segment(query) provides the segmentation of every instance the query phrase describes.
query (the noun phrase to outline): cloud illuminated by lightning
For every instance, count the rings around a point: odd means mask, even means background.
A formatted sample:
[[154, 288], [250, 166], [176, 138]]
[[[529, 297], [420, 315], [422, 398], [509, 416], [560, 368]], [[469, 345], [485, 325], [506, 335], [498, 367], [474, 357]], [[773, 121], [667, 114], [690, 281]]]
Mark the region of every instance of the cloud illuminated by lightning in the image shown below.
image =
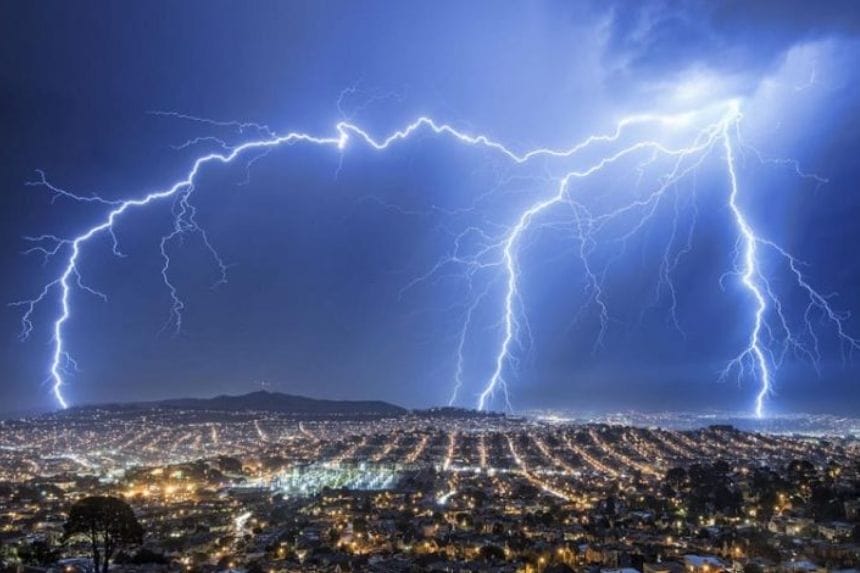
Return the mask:
[[[510, 408], [507, 377], [516, 364], [516, 347], [526, 328], [520, 292], [522, 246], [531, 230], [556, 226], [568, 228], [577, 246], [573, 253], [581, 261], [590, 301], [597, 309], [601, 324], [594, 343], [599, 346], [610, 323], [610, 309], [601, 285], [612, 260], [599, 269], [592, 258], [603, 231], [631, 214], [637, 216], [633, 225], [616, 240], [623, 246], [652, 219], [659, 205], [683, 178], [689, 177], [712, 153], [721, 151], [728, 178], [726, 202], [736, 226], [737, 246], [736, 267], [731, 271], [753, 300], [748, 343], [727, 365], [721, 376], [753, 376], [759, 383], [754, 412], [764, 415], [764, 401], [772, 389], [773, 371], [787, 350], [793, 350], [816, 363], [821, 354], [813, 318], [817, 315], [830, 323], [848, 352], [860, 346], [845, 330], [846, 315], [832, 309], [827, 298], [812, 287], [794, 256], [757, 233], [743, 210], [736, 162], [737, 148], [747, 149], [739, 138], [740, 108], [736, 100], [679, 115], [644, 114], [622, 118], [609, 133], [593, 135], [574, 145], [558, 149], [542, 147], [519, 152], [483, 134], [473, 135], [424, 116], [383, 138], [376, 138], [356, 124], [342, 120], [329, 137], [294, 131], [279, 135], [263, 124], [217, 121], [171, 112], [152, 113], [236, 130], [241, 137], [250, 132], [258, 137], [233, 146], [215, 137], [194, 138], [178, 147], [185, 148], [214, 142], [220, 151], [199, 156], [182, 179], [161, 190], [128, 200], [110, 200], [68, 192], [50, 183], [42, 172], [32, 185], [41, 186], [59, 198], [95, 204], [106, 209], [105, 214], [81, 234], [69, 239], [47, 234], [28, 238], [34, 245], [27, 251], [64, 260], [60, 274], [44, 285], [33, 298], [13, 303], [23, 308], [22, 337], [32, 333], [35, 308], [56, 294], [60, 308], [52, 323], [52, 352], [49, 369], [53, 395], [62, 408], [69, 406], [64, 391], [69, 371], [77, 367], [67, 349], [66, 326], [72, 317], [71, 292], [76, 288], [102, 298], [106, 296], [83, 283], [78, 264], [92, 240], [106, 234], [113, 240], [113, 253], [121, 255], [114, 230], [121, 217], [155, 203], [173, 203], [173, 227], [158, 242], [162, 259], [161, 275], [172, 301], [167, 328], [181, 329], [184, 304], [170, 278], [170, 247], [186, 236], [197, 236], [219, 267], [219, 284], [227, 280], [227, 267], [198, 223], [192, 201], [197, 175], [209, 164], [229, 164], [241, 159], [249, 165], [276, 147], [299, 144], [328, 147], [342, 154], [353, 142], [381, 152], [421, 131], [448, 138], [457, 144], [484, 148], [515, 164], [525, 164], [539, 158], [562, 165], [547, 195], [522, 208], [510, 225], [503, 225], [491, 232], [471, 226], [456, 236], [454, 251], [406, 288], [427, 280], [448, 267], [463, 269], [471, 285], [476, 273], [488, 271], [495, 276], [468, 301], [458, 339], [455, 381], [451, 402], [455, 404], [465, 383], [465, 349], [475, 311], [487, 302], [494, 283], [503, 285], [499, 315], [500, 336], [490, 371], [477, 396], [477, 409], [488, 409], [499, 390]], [[593, 212], [580, 198], [584, 181], [616, 164], [641, 155], [641, 171], [662, 160], [670, 162], [655, 186], [644, 196], [607, 212]], [[792, 281], [808, 298], [800, 334], [791, 327], [784, 307], [765, 275], [761, 263], [766, 251], [781, 258]], [[679, 258], [689, 251], [689, 241], [678, 253], [664, 255], [660, 281], [671, 291], [673, 321], [678, 325], [671, 275]], [[584, 166], [572, 169], [564, 166], [596, 147], [615, 147]], [[624, 141], [633, 129], [653, 131], [653, 137]], [[473, 234], [482, 246], [467, 252], [460, 242]], [[685, 145], [663, 143], [661, 136], [674, 139], [693, 130]], [[555, 211], [564, 211], [566, 220], [550, 222], [544, 219]], [[793, 167], [799, 175], [806, 176], [795, 161], [767, 160]]]

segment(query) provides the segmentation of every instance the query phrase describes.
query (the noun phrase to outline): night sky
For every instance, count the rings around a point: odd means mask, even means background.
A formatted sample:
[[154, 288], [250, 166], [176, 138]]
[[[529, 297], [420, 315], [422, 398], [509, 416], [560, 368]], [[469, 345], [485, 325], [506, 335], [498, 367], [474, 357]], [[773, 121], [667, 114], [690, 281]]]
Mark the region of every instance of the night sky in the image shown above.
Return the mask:
[[[28, 185], [42, 169], [54, 186], [113, 200], [139, 197], [183, 178], [197, 156], [222, 150], [214, 137], [233, 145], [266, 135], [258, 128], [217, 125], [154, 112], [264, 124], [274, 132], [303, 131], [330, 138], [338, 121], [350, 120], [380, 138], [425, 114], [470, 133], [484, 133], [519, 151], [537, 146], [566, 147], [594, 133], [612, 133], [619, 118], [636, 113], [683, 113], [735, 97], [741, 102], [743, 141], [750, 146], [737, 165], [743, 204], [758, 232], [803, 260], [803, 273], [837, 311], [860, 313], [860, 161], [860, 7], [854, 2], [380, 2], [161, 2], [85, 3], [21, 1], [0, 6], [0, 215], [0, 300], [11, 302], [32, 297], [61, 271], [63, 260], [22, 254], [30, 245], [23, 237], [47, 233], [74, 238], [105, 215], [106, 205], [75, 202]], [[171, 243], [171, 278], [186, 305], [181, 333], [165, 328], [172, 302], [161, 277], [160, 238], [171, 230], [171, 201], [123, 215], [115, 234], [124, 257], [113, 257], [109, 235], [89, 243], [78, 267], [85, 283], [107, 294], [108, 302], [76, 289], [64, 338], [80, 369], [67, 379], [66, 396], [73, 404], [238, 393], [262, 388], [323, 398], [384, 399], [414, 408], [448, 403], [456, 370], [459, 335], [469, 303], [481, 295], [465, 345], [460, 405], [471, 406], [491, 373], [500, 335], [503, 275], [483, 270], [472, 290], [454, 265], [413, 284], [451, 251], [464, 228], [500, 233], [527, 205], [552, 191], [553, 166], [542, 160], [520, 169], [491, 152], [423, 133], [382, 153], [356, 143], [343, 150], [296, 144], [201, 171], [194, 191], [197, 220], [228, 267], [228, 283], [216, 286], [219, 268], [195, 232]], [[747, 344], [751, 315], [751, 298], [730, 275], [736, 236], [726, 203], [727, 173], [717, 152], [686, 180], [620, 254], [609, 245], [594, 245], [610, 317], [602, 346], [594, 347], [600, 321], [564, 213], [549, 213], [525, 239], [519, 254], [521, 333], [505, 371], [514, 408], [749, 410], [758, 386], [755, 378], [718, 382], [719, 371]], [[820, 357], [818, 368], [790, 351], [774, 370], [775, 394], [768, 399], [768, 412], [860, 413], [860, 354], [853, 360], [830, 326], [813, 313]], [[21, 307], [0, 306], [0, 411], [55, 408], [48, 378], [52, 322], [59, 309], [55, 292], [36, 311], [29, 340], [19, 340]], [[655, 177], [636, 180], [645, 154], [578, 186], [593, 210], [645, 192]], [[801, 331], [806, 302], [773, 257], [763, 262], [792, 322]], [[685, 252], [672, 269], [678, 326], [673, 324], [669, 294], [659, 286], [659, 268], [667, 243]], [[860, 314], [843, 321], [848, 335], [860, 337]]]

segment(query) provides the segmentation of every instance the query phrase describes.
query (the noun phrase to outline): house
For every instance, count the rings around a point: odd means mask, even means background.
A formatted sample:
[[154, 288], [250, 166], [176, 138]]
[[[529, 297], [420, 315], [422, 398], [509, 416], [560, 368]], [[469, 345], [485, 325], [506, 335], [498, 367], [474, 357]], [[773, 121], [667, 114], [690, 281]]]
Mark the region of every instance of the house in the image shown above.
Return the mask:
[[785, 573], [827, 573], [827, 569], [819, 566], [807, 560], [799, 560], [797, 561], [792, 561], [781, 564], [779, 570]]
[[685, 569], [684, 564], [677, 561], [664, 561], [666, 562], [648, 563], [643, 564], [643, 573], [684, 573]]
[[683, 560], [686, 571], [693, 573], [712, 573], [727, 570], [726, 565], [718, 558], [714, 556], [684, 555]]

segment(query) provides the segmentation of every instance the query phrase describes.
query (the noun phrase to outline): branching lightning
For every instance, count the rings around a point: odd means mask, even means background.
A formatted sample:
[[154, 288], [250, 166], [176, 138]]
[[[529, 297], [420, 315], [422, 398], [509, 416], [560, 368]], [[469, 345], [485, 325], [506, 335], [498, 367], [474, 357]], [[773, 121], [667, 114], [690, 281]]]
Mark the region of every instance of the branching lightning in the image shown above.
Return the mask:
[[[771, 364], [779, 365], [782, 359], [775, 355], [765, 336], [778, 343], [782, 348], [783, 353], [791, 349], [812, 360], [816, 367], [820, 358], [819, 339], [813, 324], [812, 313], [820, 313], [820, 318], [830, 323], [834, 329], [844, 352], [850, 353], [860, 347], [860, 340], [847, 334], [844, 323], [850, 315], [834, 310], [825, 296], [813, 288], [800, 270], [798, 260], [785, 250], [773, 242], [758, 235], [753, 229], [739, 204], [739, 187], [732, 141], [728, 124], [723, 127], [722, 139], [730, 184], [729, 205], [738, 230], [737, 266], [734, 271], [755, 302], [749, 344], [722, 370], [721, 377], [725, 378], [735, 370], [740, 377], [748, 371], [758, 376], [760, 387], [755, 399], [755, 414], [759, 417], [764, 416], [764, 401], [773, 390]], [[804, 330], [811, 342], [806, 343], [797, 338], [790, 327], [781, 301], [774, 292], [766, 276], [761, 272], [759, 249], [769, 248], [777, 254], [787, 266], [796, 285], [808, 297], [808, 304], [804, 313]], [[781, 341], [774, 340], [777, 336], [767, 320], [768, 311], [774, 315], [779, 326], [782, 330]], [[815, 179], [819, 183], [824, 183], [827, 179], [803, 173], [795, 161], [788, 161], [798, 175]]]
[[[629, 241], [653, 219], [662, 201], [675, 200], [673, 228], [659, 271], [660, 287], [669, 292], [671, 320], [680, 332], [676, 292], [672, 278], [680, 259], [691, 251], [692, 225], [685, 243], [675, 249], [678, 226], [678, 182], [693, 175], [706, 159], [717, 155], [725, 165], [727, 177], [725, 204], [736, 229], [735, 267], [726, 274], [735, 277], [752, 301], [748, 342], [727, 364], [720, 377], [755, 378], [759, 388], [754, 405], [756, 416], [764, 415], [765, 400], [772, 391], [773, 373], [789, 350], [817, 364], [821, 357], [817, 318], [829, 323], [847, 353], [860, 347], [860, 341], [846, 333], [847, 314], [834, 310], [827, 297], [812, 287], [798, 260], [775, 243], [759, 235], [744, 208], [735, 155], [749, 149], [758, 160], [792, 168], [799, 176], [824, 183], [826, 179], [803, 172], [796, 161], [767, 159], [740, 139], [741, 106], [735, 100], [684, 114], [668, 115], [647, 114], [622, 118], [609, 133], [593, 135], [570, 147], [555, 149], [546, 146], [518, 152], [484, 134], [473, 135], [425, 116], [380, 139], [350, 121], [338, 122], [332, 135], [321, 136], [300, 132], [279, 134], [263, 124], [217, 121], [171, 112], [151, 113], [233, 130], [240, 136], [257, 136], [236, 146], [216, 137], [197, 137], [176, 147], [185, 149], [213, 143], [219, 151], [198, 156], [182, 179], [163, 189], [136, 198], [120, 200], [74, 194], [50, 183], [42, 171], [31, 185], [49, 190], [53, 200], [63, 199], [92, 204], [106, 211], [94, 224], [75, 237], [66, 238], [48, 234], [25, 238], [34, 245], [25, 252], [62, 260], [61, 272], [33, 297], [13, 304], [23, 308], [21, 334], [24, 339], [32, 333], [35, 309], [56, 295], [60, 307], [52, 322], [52, 351], [48, 376], [55, 399], [63, 409], [69, 405], [64, 393], [69, 373], [77, 367], [69, 352], [66, 328], [72, 317], [71, 293], [77, 289], [106, 300], [106, 295], [84, 284], [78, 265], [96, 238], [108, 236], [114, 255], [123, 256], [114, 230], [124, 216], [153, 204], [172, 202], [173, 225], [159, 240], [162, 279], [172, 301], [165, 329], [180, 331], [185, 304], [171, 278], [171, 250], [186, 237], [196, 237], [210, 254], [219, 272], [218, 284], [226, 283], [228, 267], [196, 220], [196, 210], [192, 202], [197, 175], [208, 165], [246, 161], [246, 168], [276, 147], [301, 144], [330, 148], [341, 155], [353, 142], [382, 152], [421, 131], [449, 139], [457, 144], [483, 148], [518, 166], [540, 158], [555, 165], [550, 190], [514, 214], [509, 224], [495, 224], [489, 229], [470, 226], [455, 234], [453, 250], [424, 274], [407, 284], [404, 291], [451, 269], [464, 274], [470, 291], [457, 339], [452, 405], [461, 398], [466, 381], [466, 350], [477, 309], [494, 302], [493, 292], [501, 289], [498, 317], [499, 340], [487, 375], [476, 396], [478, 410], [490, 408], [498, 391], [510, 409], [509, 379], [516, 366], [523, 337], [528, 336], [521, 290], [521, 257], [530, 234], [537, 229], [566, 229], [575, 246], [569, 252], [581, 262], [587, 296], [586, 306], [596, 309], [599, 321], [594, 348], [601, 346], [612, 321], [610, 304], [603, 283], [617, 257], [599, 259], [596, 246], [607, 243], [604, 235], [611, 226], [628, 225], [625, 231], [611, 240], [623, 254]], [[627, 203], [602, 211], [586, 206], [585, 181], [608, 168], [638, 158], [640, 175], [663, 160], [669, 165], [651, 189]], [[782, 300], [773, 288], [762, 263], [769, 254], [781, 260], [783, 272], [808, 299], [799, 327], [794, 325]], [[628, 140], [636, 130], [649, 130], [655, 137]], [[685, 145], [664, 143], [661, 139], [675, 140], [687, 134]], [[594, 160], [590, 155], [605, 148], [610, 148]], [[478, 274], [490, 276], [478, 286]]]

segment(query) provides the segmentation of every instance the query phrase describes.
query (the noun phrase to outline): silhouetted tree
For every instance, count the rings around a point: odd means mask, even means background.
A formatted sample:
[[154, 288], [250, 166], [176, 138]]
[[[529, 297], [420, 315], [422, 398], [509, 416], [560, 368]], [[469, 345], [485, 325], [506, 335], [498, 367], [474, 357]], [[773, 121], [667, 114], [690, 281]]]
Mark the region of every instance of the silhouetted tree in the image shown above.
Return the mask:
[[834, 488], [827, 484], [822, 484], [813, 487], [810, 500], [813, 516], [819, 520], [836, 520], [844, 518], [844, 509]]
[[59, 557], [59, 553], [49, 540], [36, 540], [31, 543], [20, 547], [18, 553], [22, 562], [26, 564], [44, 567], [53, 564]]
[[669, 485], [676, 490], [682, 488], [687, 483], [688, 477], [687, 471], [681, 467], [676, 467], [669, 470], [666, 474], [665, 479], [665, 483]]
[[727, 466], [719, 461], [713, 464], [694, 464], [690, 466], [685, 480], [682, 472], [675, 469], [668, 471], [666, 481], [677, 485], [688, 507], [688, 511], [691, 516], [709, 515], [714, 512], [719, 512], [730, 515], [736, 515], [740, 512], [742, 505], [742, 497], [739, 490], [727, 472]]
[[218, 456], [217, 462], [220, 470], [223, 472], [235, 474], [241, 474], [243, 470], [242, 462], [237, 458], [226, 456]]
[[787, 473], [790, 480], [794, 483], [800, 485], [810, 485], [816, 477], [816, 471], [815, 467], [810, 461], [803, 459], [793, 459], [787, 467]]
[[486, 545], [481, 548], [480, 552], [482, 559], [489, 561], [501, 561], [505, 560], [505, 554], [503, 549], [497, 546], [493, 545]]
[[368, 530], [368, 521], [364, 517], [360, 517], [353, 520], [352, 524], [353, 528], [353, 532], [357, 534], [365, 534]]
[[131, 507], [124, 501], [116, 497], [104, 496], [95, 496], [85, 498], [75, 503], [71, 508], [64, 527], [66, 536], [83, 535], [90, 541], [95, 572], [107, 573], [110, 560], [119, 547], [142, 543], [144, 530], [137, 520]]

